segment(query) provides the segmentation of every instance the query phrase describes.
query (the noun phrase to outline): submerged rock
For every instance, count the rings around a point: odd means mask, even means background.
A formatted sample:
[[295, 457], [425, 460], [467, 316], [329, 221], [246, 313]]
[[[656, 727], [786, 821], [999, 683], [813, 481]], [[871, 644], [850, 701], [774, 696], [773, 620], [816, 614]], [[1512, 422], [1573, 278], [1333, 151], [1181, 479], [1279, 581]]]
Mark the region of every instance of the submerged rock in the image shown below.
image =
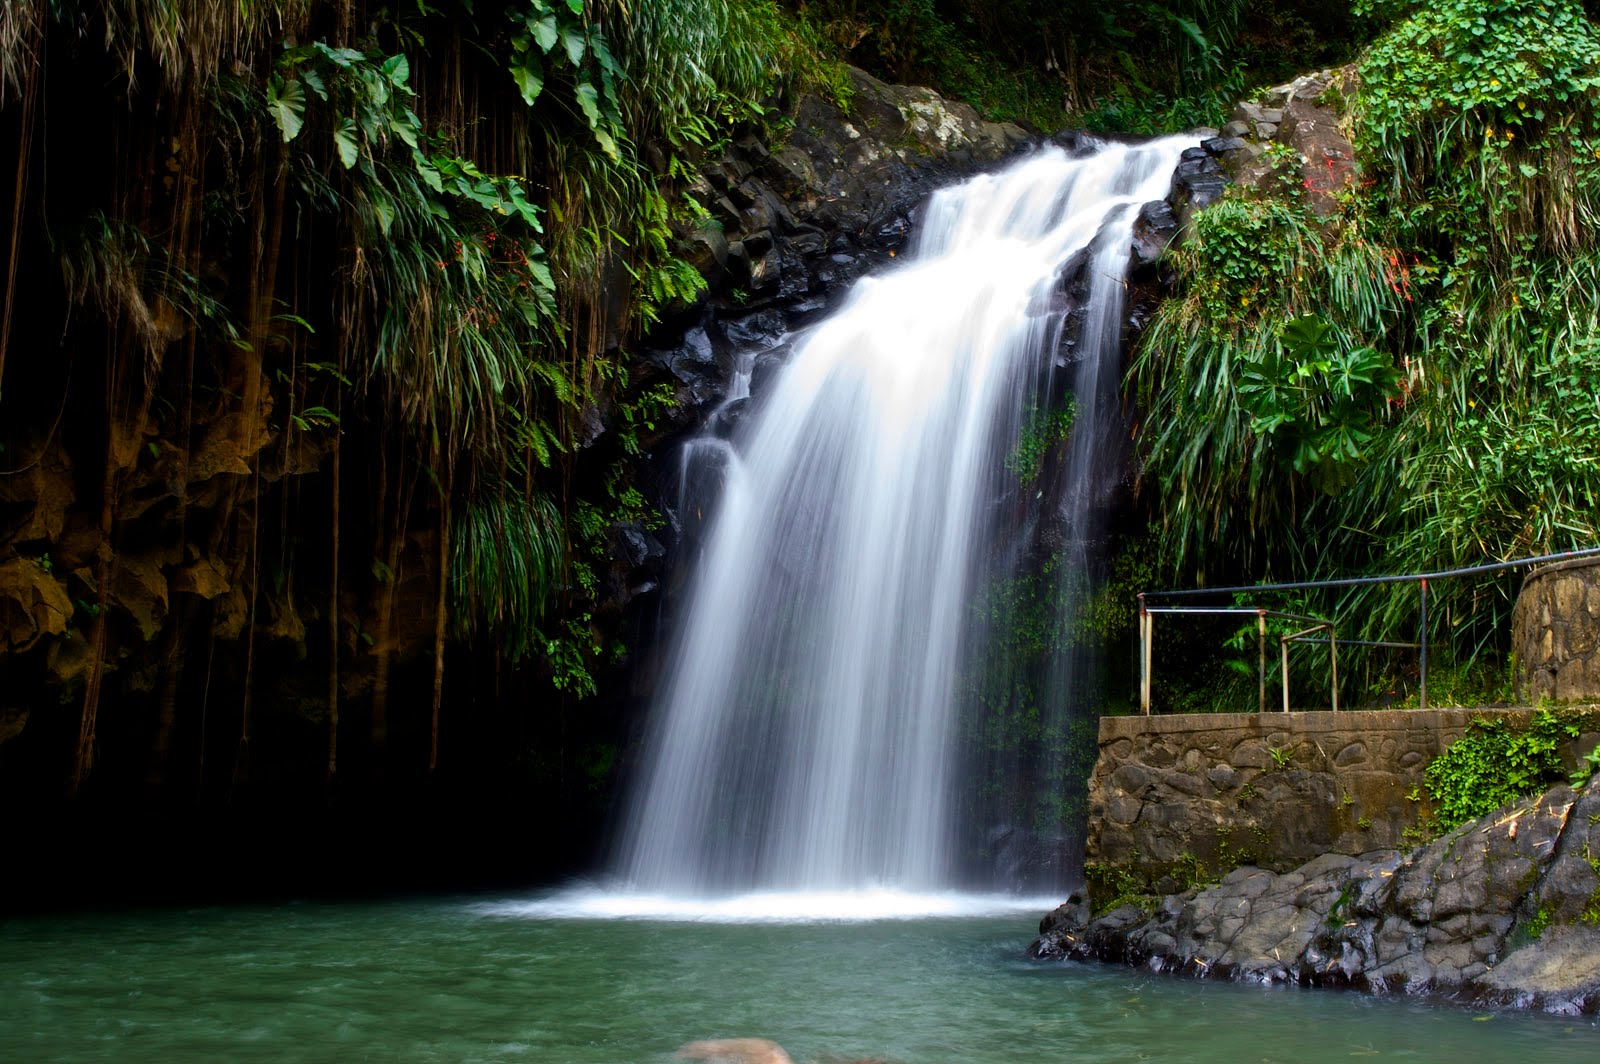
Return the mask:
[[1600, 1012], [1600, 776], [1579, 794], [1564, 785], [1473, 822], [1407, 855], [1390, 849], [1354, 857], [1329, 854], [1282, 874], [1246, 865], [1214, 885], [1167, 896], [1154, 905], [1124, 904], [1090, 920], [1080, 898], [1047, 915], [1029, 952], [1034, 958], [1112, 961], [1164, 971], [1258, 982], [1348, 987], [1377, 994], [1423, 994], [1461, 1003], [1518, 1007], [1567, 1014]]
[[[776, 1043], [766, 1039], [748, 1038], [694, 1041], [681, 1047], [675, 1055], [678, 1059], [709, 1061], [718, 1064], [793, 1064], [792, 1058]], [[849, 1060], [827, 1057], [834, 1064], [891, 1064], [882, 1058], [853, 1058]]]
[[718, 1062], [722, 1064], [793, 1064], [792, 1060], [780, 1046], [770, 1040], [754, 1038], [738, 1038], [734, 1039], [707, 1040], [687, 1043], [674, 1054], [678, 1059]]

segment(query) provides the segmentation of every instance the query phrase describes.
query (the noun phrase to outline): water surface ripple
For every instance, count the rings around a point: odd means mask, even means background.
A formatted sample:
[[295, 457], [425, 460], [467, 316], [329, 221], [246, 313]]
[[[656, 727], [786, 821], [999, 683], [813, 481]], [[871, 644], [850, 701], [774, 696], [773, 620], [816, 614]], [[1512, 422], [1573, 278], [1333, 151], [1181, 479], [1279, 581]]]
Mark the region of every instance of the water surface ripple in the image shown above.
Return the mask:
[[0, 922], [0, 1061], [536, 1061], [545, 1064], [666, 1064], [685, 1040], [741, 1036], [773, 1038], [800, 1062], [871, 1056], [909, 1064], [991, 1064], [1045, 1061], [1347, 1062], [1358, 1059], [1425, 1062], [1594, 1061], [1600, 1035], [1594, 1021], [1460, 1010], [1340, 993], [1199, 983], [1111, 967], [1040, 965], [1020, 959], [1037, 915], [793, 924], [551, 918], [534, 915], [536, 898], [498, 898], [188, 910], [12, 919]]

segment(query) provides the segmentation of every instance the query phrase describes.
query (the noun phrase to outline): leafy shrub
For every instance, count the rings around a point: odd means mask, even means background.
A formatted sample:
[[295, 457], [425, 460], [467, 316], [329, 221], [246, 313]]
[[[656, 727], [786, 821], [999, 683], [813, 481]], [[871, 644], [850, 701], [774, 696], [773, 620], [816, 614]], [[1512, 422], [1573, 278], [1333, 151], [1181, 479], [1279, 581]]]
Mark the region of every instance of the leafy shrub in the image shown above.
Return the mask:
[[1564, 780], [1560, 748], [1567, 739], [1578, 737], [1580, 728], [1541, 709], [1520, 729], [1501, 718], [1479, 718], [1472, 721], [1466, 734], [1433, 760], [1425, 771], [1425, 784], [1436, 805], [1436, 819], [1439, 830], [1447, 831]]

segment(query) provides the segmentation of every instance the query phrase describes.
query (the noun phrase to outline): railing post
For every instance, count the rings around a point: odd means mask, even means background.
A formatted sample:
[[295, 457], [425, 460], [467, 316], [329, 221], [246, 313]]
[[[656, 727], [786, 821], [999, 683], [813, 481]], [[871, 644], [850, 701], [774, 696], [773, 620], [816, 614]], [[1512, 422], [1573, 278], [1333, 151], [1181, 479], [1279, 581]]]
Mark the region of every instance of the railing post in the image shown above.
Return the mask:
[[1331, 689], [1331, 710], [1336, 713], [1339, 709], [1338, 694], [1337, 649], [1337, 633], [1336, 628], [1330, 625], [1328, 629], [1329, 633]]
[[1290, 697], [1289, 692], [1289, 654], [1288, 647], [1289, 641], [1287, 637], [1281, 637], [1280, 641], [1282, 660], [1282, 700], [1284, 713], [1289, 712]]
[[1147, 609], [1144, 593], [1139, 593], [1140, 647], [1141, 670], [1140, 689], [1141, 712], [1145, 715], [1150, 715], [1151, 697], [1152, 644], [1153, 628], [1153, 619]]
[[1420, 665], [1419, 672], [1419, 709], [1427, 708], [1427, 641], [1428, 637], [1427, 620], [1427, 604], [1428, 582], [1425, 577], [1420, 579], [1419, 636]]
[[1266, 709], [1267, 698], [1266, 683], [1266, 616], [1264, 610], [1258, 610], [1258, 672], [1259, 690], [1258, 713], [1264, 713]]

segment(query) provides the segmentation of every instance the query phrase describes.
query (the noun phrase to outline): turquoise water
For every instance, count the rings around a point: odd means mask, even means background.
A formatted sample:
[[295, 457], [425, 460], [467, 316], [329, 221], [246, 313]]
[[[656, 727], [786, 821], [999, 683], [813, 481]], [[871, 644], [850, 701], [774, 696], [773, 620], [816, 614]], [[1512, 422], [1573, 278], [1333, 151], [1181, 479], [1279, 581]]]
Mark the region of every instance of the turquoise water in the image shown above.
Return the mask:
[[23, 918], [0, 921], [0, 1061], [512, 1061], [666, 1064], [681, 1043], [700, 1038], [767, 1037], [784, 1045], [797, 1062], [871, 1056], [912, 1064], [1068, 1061], [1348, 1062], [1352, 1060], [1590, 1062], [1600, 1058], [1600, 1028], [1592, 1021], [1426, 1006], [1339, 993], [1198, 983], [1111, 967], [1042, 965], [1021, 959], [1037, 915], [802, 924], [732, 924], [543, 918], [507, 899], [427, 899], [370, 904], [306, 904]]

